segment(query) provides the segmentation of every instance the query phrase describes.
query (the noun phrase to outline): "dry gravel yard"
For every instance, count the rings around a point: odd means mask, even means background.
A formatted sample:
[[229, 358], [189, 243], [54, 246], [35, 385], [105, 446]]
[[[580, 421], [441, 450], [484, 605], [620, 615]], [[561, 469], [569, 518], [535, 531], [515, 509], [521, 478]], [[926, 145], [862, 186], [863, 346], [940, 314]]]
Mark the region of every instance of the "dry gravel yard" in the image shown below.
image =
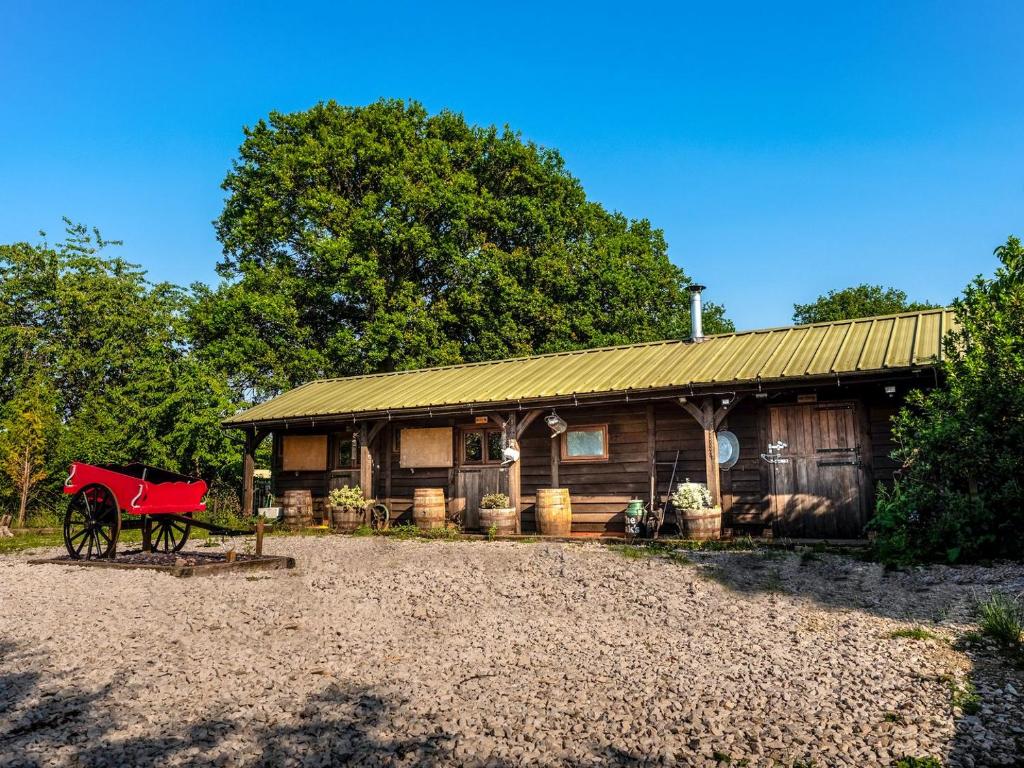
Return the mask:
[[[28, 565], [26, 554], [0, 556], [0, 765], [516, 765], [520, 764], [627, 765], [649, 762], [682, 765], [889, 765], [902, 756], [937, 756], [947, 765], [1020, 765], [1024, 748], [1024, 675], [990, 649], [955, 650], [958, 637], [971, 628], [972, 601], [992, 588], [1024, 591], [1024, 567], [936, 569], [886, 574], [878, 566], [828, 554], [816, 559], [778, 552], [688, 554], [689, 564], [660, 557], [631, 558], [601, 545], [424, 542], [331, 538], [271, 538], [268, 551], [298, 557], [298, 570], [180, 580], [154, 573]], [[973, 683], [981, 706], [973, 716], [954, 706]], [[892, 631], [921, 625], [938, 639], [890, 638]]]

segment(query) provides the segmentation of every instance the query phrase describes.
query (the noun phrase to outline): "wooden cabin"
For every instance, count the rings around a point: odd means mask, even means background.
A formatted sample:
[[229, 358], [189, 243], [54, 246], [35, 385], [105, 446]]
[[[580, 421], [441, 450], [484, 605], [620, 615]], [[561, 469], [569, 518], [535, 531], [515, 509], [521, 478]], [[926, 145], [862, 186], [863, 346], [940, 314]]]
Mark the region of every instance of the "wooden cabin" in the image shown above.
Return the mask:
[[[612, 534], [623, 531], [625, 509], [632, 498], [664, 503], [671, 480], [705, 482], [723, 511], [723, 527], [738, 532], [804, 538], [859, 539], [872, 512], [875, 484], [890, 480], [895, 469], [890, 421], [910, 389], [935, 385], [944, 337], [954, 318], [950, 310], [934, 310], [881, 317], [707, 336], [695, 329], [693, 338], [533, 356], [516, 359], [313, 381], [225, 420], [226, 427], [246, 430], [244, 504], [251, 509], [254, 451], [266, 437], [273, 438], [272, 490], [279, 497], [287, 490], [307, 489], [321, 502], [332, 487], [359, 484], [367, 497], [385, 501], [395, 518], [410, 513], [414, 488], [443, 488], [451, 513], [460, 512], [466, 529], [476, 527], [479, 497], [496, 490], [508, 494], [519, 513], [521, 532], [535, 531], [535, 496], [538, 488], [569, 488], [574, 534]], [[566, 430], [555, 437], [546, 420], [554, 413], [566, 422]], [[519, 461], [503, 463], [502, 448], [519, 447]]]

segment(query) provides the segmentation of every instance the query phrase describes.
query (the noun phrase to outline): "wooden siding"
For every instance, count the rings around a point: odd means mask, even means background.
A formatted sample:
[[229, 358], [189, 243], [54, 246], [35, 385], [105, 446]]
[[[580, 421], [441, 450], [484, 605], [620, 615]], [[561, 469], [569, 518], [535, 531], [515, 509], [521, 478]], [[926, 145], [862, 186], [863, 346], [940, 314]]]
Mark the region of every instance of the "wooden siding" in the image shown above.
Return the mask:
[[[558, 486], [570, 488], [573, 511], [573, 531], [581, 533], [620, 533], [624, 528], [624, 512], [631, 498], [650, 500], [651, 489], [650, 416], [653, 421], [656, 498], [663, 504], [677, 451], [676, 481], [706, 482], [703, 434], [695, 419], [672, 400], [650, 404], [623, 403], [607, 406], [558, 409], [569, 425], [608, 424], [608, 460], [580, 462], [557, 462]], [[404, 421], [385, 426], [373, 444], [374, 476], [372, 495], [389, 503], [394, 520], [410, 521], [413, 492], [418, 487], [442, 488], [449, 502], [456, 497], [462, 452], [460, 427], [473, 425], [473, 415]], [[737, 435], [741, 453], [737, 464], [721, 473], [724, 526], [736, 531], [759, 534], [772, 524], [770, 466], [759, 458], [768, 445], [768, 414], [770, 406], [796, 402], [796, 390], [761, 401], [750, 394], [731, 411], [721, 426]], [[890, 482], [897, 464], [888, 456], [894, 446], [889, 422], [900, 403], [885, 396], [880, 385], [818, 390], [819, 401], [842, 400], [857, 402], [869, 486], [865, 490], [868, 507], [872, 503], [870, 481]], [[535, 498], [538, 488], [552, 487], [552, 437], [542, 417], [532, 422], [521, 437], [521, 512], [523, 533], [535, 532]], [[393, 446], [393, 430], [398, 428], [454, 426], [453, 447], [456, 465], [451, 468], [402, 468]], [[325, 472], [282, 472], [275, 444], [273, 472], [275, 493], [279, 496], [284, 490], [308, 489], [321, 500], [333, 486], [358, 483], [358, 470], [336, 470]], [[333, 427], [321, 430], [331, 434]]]

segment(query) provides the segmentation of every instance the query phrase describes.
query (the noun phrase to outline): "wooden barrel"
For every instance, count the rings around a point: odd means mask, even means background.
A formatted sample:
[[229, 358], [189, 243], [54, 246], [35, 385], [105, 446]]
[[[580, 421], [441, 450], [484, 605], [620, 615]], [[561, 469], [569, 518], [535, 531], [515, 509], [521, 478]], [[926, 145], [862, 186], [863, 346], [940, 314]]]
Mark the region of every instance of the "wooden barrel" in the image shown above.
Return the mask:
[[333, 528], [339, 532], [344, 533], [350, 533], [366, 522], [366, 516], [364, 508], [358, 508], [354, 509], [345, 507], [331, 506], [331, 523]]
[[556, 489], [538, 489], [536, 499], [536, 518], [540, 534], [554, 536], [569, 536], [571, 532], [571, 506], [569, 489], [564, 488]]
[[720, 538], [722, 514], [719, 507], [714, 508], [690, 509], [680, 510], [684, 529], [682, 533], [685, 538], [696, 540], [715, 540]]
[[513, 507], [505, 508], [479, 509], [479, 521], [480, 527], [485, 533], [489, 533], [493, 526], [497, 535], [511, 535], [516, 533], [516, 511]]
[[311, 491], [307, 490], [290, 490], [284, 492], [282, 499], [283, 516], [285, 525], [293, 528], [308, 527], [313, 524], [313, 503]]
[[446, 512], [445, 498], [443, 489], [437, 488], [415, 488], [413, 498], [413, 520], [420, 530], [428, 530], [445, 526]]

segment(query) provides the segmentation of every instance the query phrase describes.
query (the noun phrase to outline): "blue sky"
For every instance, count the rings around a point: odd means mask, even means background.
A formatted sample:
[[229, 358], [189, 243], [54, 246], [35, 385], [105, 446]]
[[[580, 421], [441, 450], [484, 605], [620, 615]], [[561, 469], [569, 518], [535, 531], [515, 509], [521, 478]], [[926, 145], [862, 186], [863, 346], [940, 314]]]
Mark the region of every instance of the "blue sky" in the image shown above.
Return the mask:
[[645, 4], [236, 3], [31, 3], [0, 0], [0, 242], [35, 239], [39, 228], [57, 234], [62, 214], [101, 228], [105, 236], [126, 240], [122, 255], [145, 266], [153, 280], [212, 281], [220, 251], [210, 223], [221, 210], [220, 185], [242, 138], [242, 128], [273, 110], [294, 111], [326, 99], [360, 105], [384, 96], [420, 99], [432, 111], [448, 106], [480, 124], [508, 124], [536, 142], [559, 148], [593, 200], [665, 229], [672, 259], [709, 287], [708, 299], [723, 302], [740, 328], [786, 324], [793, 306], [828, 290], [865, 281], [899, 286], [915, 298], [947, 302], [973, 275], [994, 270], [992, 249], [1012, 233], [1024, 235], [1024, 4], [984, 2]]

